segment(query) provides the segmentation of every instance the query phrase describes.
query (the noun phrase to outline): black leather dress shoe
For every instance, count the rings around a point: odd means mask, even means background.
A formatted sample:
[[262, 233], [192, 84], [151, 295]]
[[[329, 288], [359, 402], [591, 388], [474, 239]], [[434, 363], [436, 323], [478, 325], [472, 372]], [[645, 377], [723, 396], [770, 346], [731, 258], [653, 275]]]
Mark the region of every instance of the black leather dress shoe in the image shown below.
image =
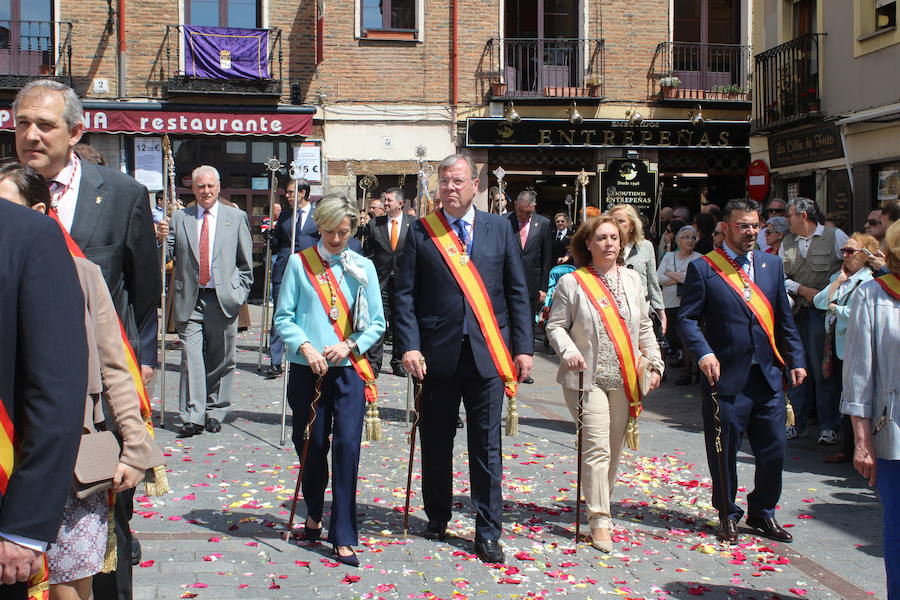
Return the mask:
[[427, 525], [425, 535], [426, 539], [437, 539], [443, 542], [447, 537], [447, 523], [445, 522], [429, 521]]
[[270, 365], [265, 371], [264, 375], [265, 379], [273, 379], [277, 378], [282, 375], [283, 371], [282, 367], [279, 365]]
[[182, 425], [177, 434], [177, 438], [187, 438], [202, 433], [203, 429], [201, 425], [189, 422]]
[[533, 384], [534, 382], [533, 378], [529, 376], [522, 380], [522, 383], [525, 384]]
[[475, 541], [475, 551], [480, 560], [485, 563], [505, 563], [505, 556], [498, 542], [496, 541]]
[[207, 418], [205, 422], [205, 431], [212, 433], [217, 433], [221, 431], [221, 422], [214, 418]]
[[130, 546], [131, 554], [131, 562], [132, 566], [136, 566], [140, 563], [142, 555], [142, 549], [140, 541], [136, 537], [132, 537]]
[[392, 370], [393, 375], [403, 378], [404, 378], [408, 377], [408, 373], [402, 366], [400, 367], [394, 367]]
[[720, 541], [727, 542], [737, 542], [738, 538], [737, 521], [731, 517], [723, 520], [720, 519], [720, 523], [716, 530], [716, 536]]
[[773, 540], [785, 543], [790, 543], [793, 539], [792, 535], [779, 525], [775, 518], [755, 518], [747, 516], [746, 524], [750, 527], [762, 533], [763, 536]]

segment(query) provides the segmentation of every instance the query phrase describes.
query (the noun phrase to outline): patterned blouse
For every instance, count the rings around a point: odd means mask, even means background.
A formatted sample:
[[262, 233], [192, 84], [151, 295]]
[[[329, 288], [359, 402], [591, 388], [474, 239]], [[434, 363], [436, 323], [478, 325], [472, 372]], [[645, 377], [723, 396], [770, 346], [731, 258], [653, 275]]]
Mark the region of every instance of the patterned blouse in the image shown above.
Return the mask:
[[[599, 337], [597, 345], [597, 366], [595, 374], [595, 383], [600, 389], [607, 390], [622, 389], [624, 385], [619, 360], [612, 342], [601, 319], [599, 330]], [[631, 326], [632, 316], [617, 268], [600, 277], [611, 293], [616, 303], [619, 312], [628, 328]]]

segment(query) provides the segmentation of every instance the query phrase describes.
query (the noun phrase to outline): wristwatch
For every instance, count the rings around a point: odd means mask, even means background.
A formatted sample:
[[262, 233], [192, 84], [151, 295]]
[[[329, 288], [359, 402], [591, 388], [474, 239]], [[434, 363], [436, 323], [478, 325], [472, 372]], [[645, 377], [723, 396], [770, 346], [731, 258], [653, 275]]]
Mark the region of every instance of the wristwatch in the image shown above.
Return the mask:
[[352, 354], [358, 354], [358, 347], [356, 341], [352, 339], [348, 338], [349, 339], [344, 340], [350, 350]]

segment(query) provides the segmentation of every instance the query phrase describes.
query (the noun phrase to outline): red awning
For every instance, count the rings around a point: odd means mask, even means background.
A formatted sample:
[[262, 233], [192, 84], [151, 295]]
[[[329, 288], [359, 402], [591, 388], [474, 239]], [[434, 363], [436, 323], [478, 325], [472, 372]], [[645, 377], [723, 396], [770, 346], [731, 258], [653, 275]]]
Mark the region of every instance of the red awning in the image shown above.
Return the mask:
[[[145, 110], [115, 110], [84, 110], [85, 131], [96, 133], [164, 134], [182, 135], [187, 134], [242, 136], [310, 136], [314, 114], [273, 112], [263, 113], [190, 112]], [[13, 130], [15, 126], [9, 109], [0, 109], [0, 130]]]

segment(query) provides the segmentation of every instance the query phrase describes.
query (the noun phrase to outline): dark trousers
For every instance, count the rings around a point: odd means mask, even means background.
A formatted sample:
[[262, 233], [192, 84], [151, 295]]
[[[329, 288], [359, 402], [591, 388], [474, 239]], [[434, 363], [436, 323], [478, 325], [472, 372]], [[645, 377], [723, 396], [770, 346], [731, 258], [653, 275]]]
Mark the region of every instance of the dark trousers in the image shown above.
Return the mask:
[[[389, 331], [392, 341], [396, 340], [394, 320], [392, 317], [393, 311], [394, 285], [395, 278], [390, 276], [381, 287], [381, 292], [384, 314], [387, 326], [386, 331], [372, 347], [366, 353], [367, 357], [371, 364], [377, 377], [382, 369], [382, 365], [384, 350], [384, 343]], [[396, 371], [402, 368], [402, 358], [397, 353], [393, 353], [390, 361], [391, 369]]]
[[[332, 501], [327, 540], [336, 545], [355, 545], [359, 542], [356, 518], [356, 488], [360, 454], [360, 444], [365, 407], [364, 384], [353, 367], [330, 367], [324, 377], [314, 423], [311, 428], [309, 447], [303, 474], [302, 491], [308, 514], [314, 521], [321, 521], [324, 509], [324, 497], [329, 478], [328, 453], [332, 448]], [[302, 452], [305, 428], [317, 378], [308, 366], [291, 363], [289, 367], [288, 400], [293, 415], [292, 439], [299, 456]]]
[[795, 316], [795, 322], [801, 336], [807, 364], [808, 375], [803, 384], [791, 389], [790, 394], [796, 417], [796, 429], [800, 431], [804, 430], [813, 405], [817, 410], [820, 431], [825, 430], [838, 431], [840, 420], [839, 408], [831, 393], [829, 381], [824, 378], [822, 368], [825, 340], [825, 312], [814, 308], [804, 307]]
[[423, 499], [428, 521], [447, 522], [451, 519], [452, 491], [452, 457], [460, 399], [464, 402], [467, 418], [467, 441], [473, 504], [476, 512], [476, 541], [497, 541], [502, 533], [501, 456], [501, 414], [504, 395], [503, 383], [499, 377], [485, 379], [479, 375], [467, 337], [462, 345], [458, 363], [453, 376], [441, 379], [430, 376], [425, 377], [419, 427], [421, 435], [422, 455]]
[[0, 598], [7, 600], [27, 600], [27, 583], [17, 583], [13, 585], [6, 585], [0, 584]]
[[[720, 516], [724, 513], [737, 521], [742, 517], [744, 511], [734, 503], [738, 485], [736, 469], [736, 455], [746, 433], [755, 459], [755, 473], [754, 490], [747, 496], [748, 514], [755, 518], [772, 518], [782, 490], [782, 470], [786, 446], [785, 423], [785, 405], [782, 389], [772, 391], [758, 365], [753, 365], [743, 392], [735, 396], [718, 395], [722, 431], [721, 435], [722, 449], [724, 456], [724, 474], [720, 474], [715, 443], [716, 433], [714, 417], [714, 404], [706, 383], [702, 409], [707, 456], [713, 484], [712, 501]], [[729, 506], [722, 507], [723, 485]]]
[[92, 585], [95, 600], [132, 600], [132, 574], [131, 551], [132, 534], [130, 527], [130, 522], [133, 512], [133, 500], [135, 489], [115, 494], [114, 523], [117, 547], [117, 567], [115, 571], [108, 573], [99, 573], [94, 575]]
[[888, 600], [900, 599], [900, 460], [893, 460], [877, 459], [877, 484], [881, 501], [883, 505], [883, 550], [887, 579]]

